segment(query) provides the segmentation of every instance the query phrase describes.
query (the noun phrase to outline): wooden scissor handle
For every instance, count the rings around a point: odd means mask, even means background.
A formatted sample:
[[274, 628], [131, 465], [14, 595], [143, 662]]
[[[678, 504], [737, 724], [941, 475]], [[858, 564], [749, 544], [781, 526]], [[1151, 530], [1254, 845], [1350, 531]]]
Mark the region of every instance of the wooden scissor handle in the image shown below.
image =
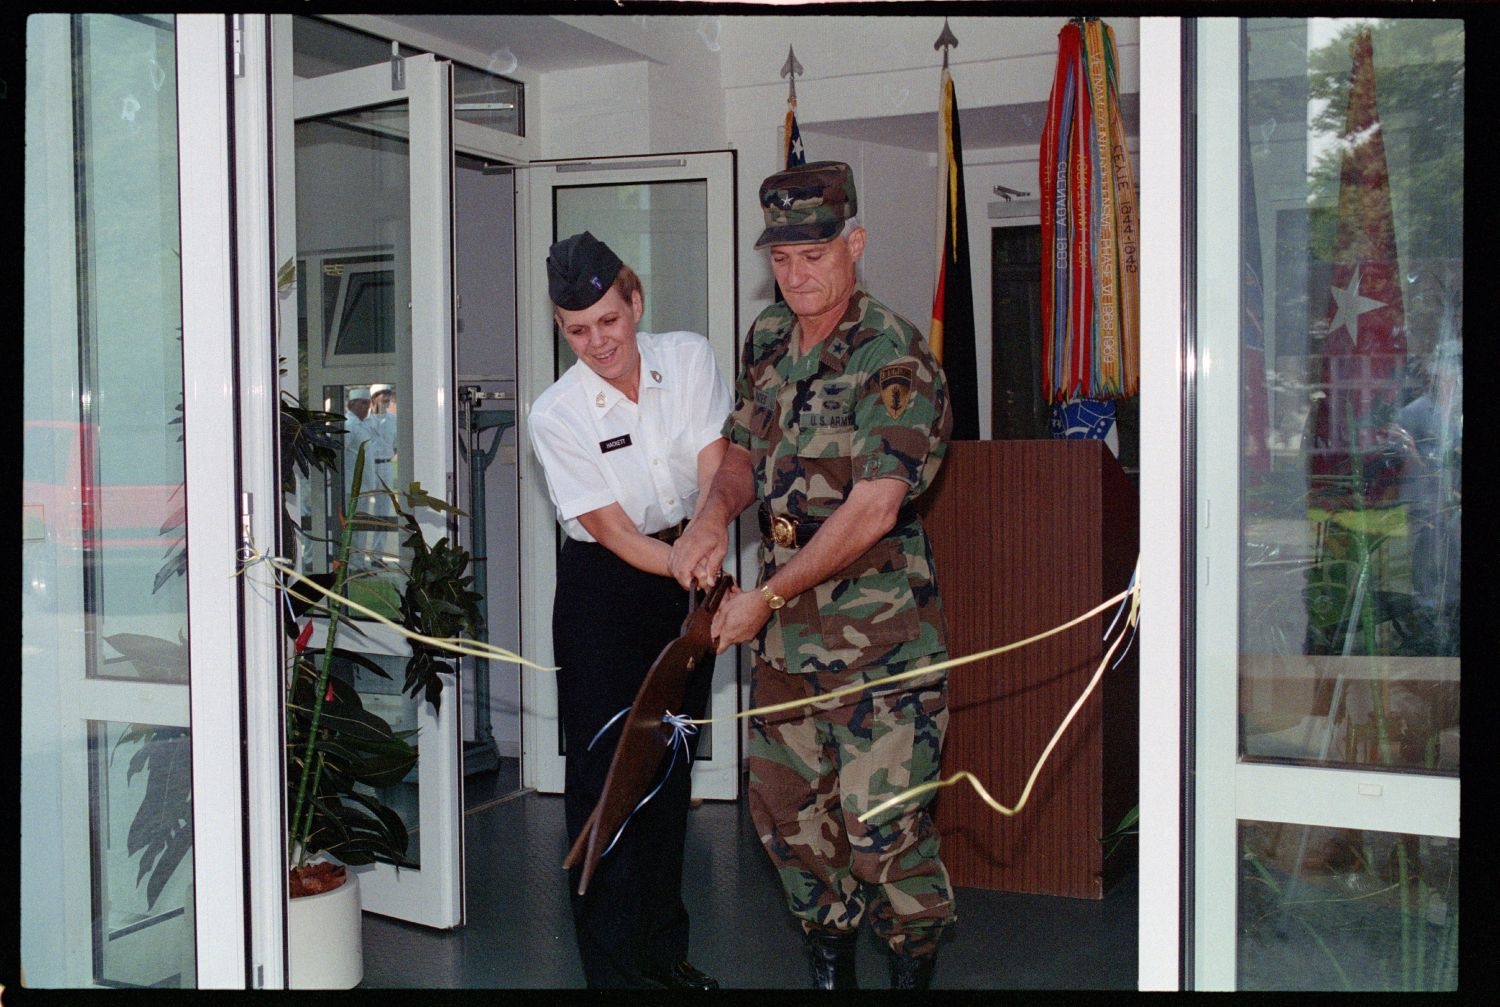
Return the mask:
[[725, 595], [734, 582], [733, 576], [721, 571], [714, 583], [705, 591], [701, 591], [696, 587], [690, 589], [688, 611], [689, 618], [700, 608], [704, 609], [710, 617], [715, 614]]

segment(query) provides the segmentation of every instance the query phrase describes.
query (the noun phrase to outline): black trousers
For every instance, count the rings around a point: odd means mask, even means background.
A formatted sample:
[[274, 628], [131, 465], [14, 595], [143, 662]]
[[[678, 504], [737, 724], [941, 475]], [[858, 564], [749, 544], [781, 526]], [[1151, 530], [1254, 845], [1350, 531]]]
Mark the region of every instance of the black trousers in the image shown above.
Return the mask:
[[[687, 594], [674, 580], [637, 570], [599, 544], [566, 539], [560, 553], [553, 613], [553, 638], [560, 712], [566, 745], [565, 814], [569, 848], [580, 833], [600, 795], [619, 734], [618, 724], [594, 738], [617, 713], [630, 707], [644, 677], [663, 647], [679, 635], [687, 610]], [[689, 918], [680, 895], [684, 838], [690, 795], [690, 761], [678, 756], [659, 792], [633, 815], [611, 851], [601, 859], [585, 896], [576, 895], [582, 868], [572, 868], [568, 879], [577, 943], [588, 987], [648, 987], [642, 975], [663, 972], [687, 957]], [[703, 716], [712, 680], [711, 663], [689, 685], [682, 713], [695, 718]], [[689, 739], [689, 754], [697, 748], [695, 735]]]

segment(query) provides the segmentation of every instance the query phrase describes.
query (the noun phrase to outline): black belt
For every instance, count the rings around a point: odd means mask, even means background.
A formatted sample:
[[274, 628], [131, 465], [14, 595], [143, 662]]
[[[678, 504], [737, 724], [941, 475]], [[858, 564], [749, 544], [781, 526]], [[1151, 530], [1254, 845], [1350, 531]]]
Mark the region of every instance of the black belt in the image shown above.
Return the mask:
[[[774, 516], [770, 505], [762, 501], [758, 511], [758, 522], [763, 539], [784, 548], [798, 548], [806, 545], [822, 525], [824, 520], [783, 514]], [[916, 510], [908, 505], [903, 505], [898, 512], [892, 531], [911, 522], [917, 515]]]
[[650, 537], [669, 544], [675, 541], [682, 533], [688, 523], [686, 519], [675, 525], [647, 535]]

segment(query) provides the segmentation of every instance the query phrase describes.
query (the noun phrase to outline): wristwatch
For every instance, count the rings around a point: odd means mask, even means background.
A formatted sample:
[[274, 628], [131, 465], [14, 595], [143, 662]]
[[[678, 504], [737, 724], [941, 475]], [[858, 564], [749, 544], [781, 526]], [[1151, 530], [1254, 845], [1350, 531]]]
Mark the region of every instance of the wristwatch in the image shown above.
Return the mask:
[[770, 610], [775, 611], [784, 607], [787, 603], [787, 599], [774, 592], [768, 583], [761, 585], [760, 590], [762, 597]]

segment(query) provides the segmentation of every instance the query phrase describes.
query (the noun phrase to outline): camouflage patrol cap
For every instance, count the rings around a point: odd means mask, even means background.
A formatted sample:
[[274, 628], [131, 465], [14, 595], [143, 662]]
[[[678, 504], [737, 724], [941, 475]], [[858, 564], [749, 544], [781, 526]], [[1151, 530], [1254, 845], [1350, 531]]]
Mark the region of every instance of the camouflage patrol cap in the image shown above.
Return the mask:
[[775, 244], [819, 243], [829, 241], [840, 233], [845, 221], [857, 213], [857, 198], [851, 167], [843, 162], [821, 160], [773, 174], [764, 180], [758, 192], [766, 226], [754, 247], [758, 249]]
[[594, 237], [590, 232], [585, 231], [561, 240], [551, 246], [546, 262], [550, 299], [557, 307], [574, 311], [586, 309], [602, 298], [619, 273], [622, 262], [608, 246]]

